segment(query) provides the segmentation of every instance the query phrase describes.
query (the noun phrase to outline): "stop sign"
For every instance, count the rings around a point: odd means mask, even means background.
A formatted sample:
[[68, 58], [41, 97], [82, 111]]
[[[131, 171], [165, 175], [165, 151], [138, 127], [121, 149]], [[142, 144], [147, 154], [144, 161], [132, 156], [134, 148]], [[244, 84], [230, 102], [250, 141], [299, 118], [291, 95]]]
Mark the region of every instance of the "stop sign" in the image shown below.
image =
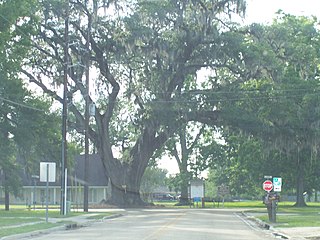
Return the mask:
[[272, 181], [268, 180], [264, 181], [263, 185], [263, 189], [266, 191], [270, 192], [273, 188], [273, 184]]

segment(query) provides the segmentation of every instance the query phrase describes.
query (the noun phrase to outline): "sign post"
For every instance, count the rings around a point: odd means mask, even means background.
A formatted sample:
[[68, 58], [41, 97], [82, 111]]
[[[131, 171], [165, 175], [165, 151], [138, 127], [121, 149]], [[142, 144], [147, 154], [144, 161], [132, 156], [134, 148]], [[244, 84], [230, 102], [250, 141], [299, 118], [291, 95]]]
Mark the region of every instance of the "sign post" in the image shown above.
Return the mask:
[[223, 184], [219, 186], [218, 187], [218, 193], [219, 197], [221, 194], [222, 198], [222, 207], [224, 207], [225, 197], [226, 195], [230, 193], [229, 188], [229, 187]]
[[189, 192], [190, 199], [194, 199], [192, 200], [197, 203], [197, 207], [198, 207], [198, 203], [204, 198], [204, 181], [200, 179], [196, 179], [189, 182], [190, 185]]
[[276, 207], [278, 199], [277, 195], [273, 193], [270, 193], [273, 189], [279, 191], [279, 186], [281, 192], [281, 178], [273, 178], [273, 181], [269, 180], [269, 179], [264, 181], [263, 184], [263, 188], [267, 193], [264, 199], [264, 202], [266, 205], [268, 212], [269, 219], [270, 221], [275, 223], [276, 221]]
[[56, 163], [48, 162], [40, 162], [40, 181], [42, 182], [46, 182], [46, 222], [48, 222], [48, 204], [49, 186], [49, 182], [55, 182], [56, 180]]

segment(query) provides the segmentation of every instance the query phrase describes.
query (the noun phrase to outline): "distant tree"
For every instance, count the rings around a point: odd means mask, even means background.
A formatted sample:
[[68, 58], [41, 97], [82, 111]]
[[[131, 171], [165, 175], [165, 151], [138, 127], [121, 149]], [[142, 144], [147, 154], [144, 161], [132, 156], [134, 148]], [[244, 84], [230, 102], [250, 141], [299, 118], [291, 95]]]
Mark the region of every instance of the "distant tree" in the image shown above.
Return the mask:
[[[189, 201], [188, 188], [190, 180], [194, 178], [200, 178], [201, 173], [206, 170], [216, 162], [222, 161], [223, 150], [221, 145], [216, 142], [215, 135], [212, 127], [206, 126], [203, 124], [198, 124], [191, 122], [187, 125], [182, 125], [179, 129], [177, 135], [169, 140], [166, 145], [166, 149], [168, 150], [168, 154], [172, 156], [177, 162], [179, 167], [179, 173], [170, 180], [171, 184], [182, 193], [178, 205], [188, 205]], [[180, 186], [175, 186], [176, 184], [180, 184]]]
[[142, 194], [150, 199], [152, 199], [152, 195], [157, 187], [161, 187], [165, 186], [165, 183], [167, 172], [168, 174], [167, 170], [159, 168], [155, 166], [147, 167], [145, 172], [142, 178], [141, 186], [140, 190]]
[[[187, 126], [183, 124], [178, 131], [177, 136], [169, 140], [166, 145], [168, 150], [169, 155], [170, 155], [177, 161], [179, 169], [179, 173], [174, 177], [175, 181], [169, 181], [174, 185], [178, 182], [181, 186], [173, 186], [175, 190], [179, 189], [181, 196], [179, 200], [179, 205], [189, 205], [188, 187], [189, 181], [194, 177], [190, 170], [191, 159], [194, 155], [195, 150], [195, 146], [200, 137], [203, 130], [201, 127], [197, 134], [193, 137], [190, 131], [192, 125]], [[175, 180], [180, 179], [177, 181]]]

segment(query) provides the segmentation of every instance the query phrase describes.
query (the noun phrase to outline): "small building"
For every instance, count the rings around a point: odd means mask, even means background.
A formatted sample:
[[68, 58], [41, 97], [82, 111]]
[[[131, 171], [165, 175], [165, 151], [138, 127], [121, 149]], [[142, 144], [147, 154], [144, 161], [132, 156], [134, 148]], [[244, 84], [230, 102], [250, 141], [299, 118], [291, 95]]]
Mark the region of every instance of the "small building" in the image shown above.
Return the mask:
[[[100, 156], [97, 154], [91, 154], [89, 157], [88, 179], [89, 193], [88, 200], [89, 198], [89, 204], [97, 204], [108, 198], [108, 178], [106, 175]], [[28, 205], [39, 204], [45, 204], [46, 182], [39, 182], [39, 175], [27, 175], [22, 169], [22, 188], [20, 194], [17, 196], [10, 195], [10, 204], [24, 204]], [[70, 201], [74, 204], [83, 205], [83, 191], [84, 177], [85, 155], [79, 155], [75, 157], [74, 168], [68, 169], [67, 194], [67, 201]], [[49, 197], [48, 195], [49, 204], [60, 204], [61, 198], [61, 182], [60, 171], [57, 169], [56, 183], [49, 183]], [[0, 187], [0, 200], [4, 198], [4, 191], [2, 187]]]

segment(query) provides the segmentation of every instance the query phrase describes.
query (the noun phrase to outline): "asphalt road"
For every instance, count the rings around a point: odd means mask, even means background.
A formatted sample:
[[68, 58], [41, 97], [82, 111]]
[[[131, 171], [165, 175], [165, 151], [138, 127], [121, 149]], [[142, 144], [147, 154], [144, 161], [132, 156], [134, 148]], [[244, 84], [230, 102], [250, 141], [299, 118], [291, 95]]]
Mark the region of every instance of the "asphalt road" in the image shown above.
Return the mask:
[[105, 239], [124, 240], [202, 240], [212, 239], [217, 240], [262, 240], [273, 239], [273, 237], [269, 232], [253, 227], [231, 210], [209, 209], [141, 209], [137, 210], [129, 210], [123, 213], [124, 215], [118, 218], [107, 220], [93, 224], [87, 227], [71, 230], [54, 232], [40, 236], [33, 236], [32, 239], [45, 240], [59, 239], [70, 240], [76, 239], [79, 240]]

